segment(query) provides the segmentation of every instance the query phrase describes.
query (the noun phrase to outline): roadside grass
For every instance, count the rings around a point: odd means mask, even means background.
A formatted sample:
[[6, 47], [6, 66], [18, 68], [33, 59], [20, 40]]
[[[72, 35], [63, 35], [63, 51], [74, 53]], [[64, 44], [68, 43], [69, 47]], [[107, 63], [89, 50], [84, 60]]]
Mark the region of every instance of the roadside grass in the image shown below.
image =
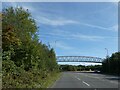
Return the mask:
[[49, 75], [46, 79], [46, 80], [43, 85], [43, 88], [51, 88], [52, 86], [55, 82], [55, 81], [59, 79], [61, 75], [61, 72], [57, 72], [59, 73], [51, 73], [51, 75]]
[[48, 74], [45, 78], [42, 78], [41, 74], [34, 73], [33, 75], [33, 72], [22, 72], [24, 73], [20, 73], [20, 75], [17, 75], [8, 73], [4, 76], [3, 77], [3, 88], [27, 88], [25, 89], [30, 88], [37, 88], [38, 90], [42, 90], [46, 88], [50, 88], [54, 83], [59, 78], [61, 74], [60, 72], [52, 72]]

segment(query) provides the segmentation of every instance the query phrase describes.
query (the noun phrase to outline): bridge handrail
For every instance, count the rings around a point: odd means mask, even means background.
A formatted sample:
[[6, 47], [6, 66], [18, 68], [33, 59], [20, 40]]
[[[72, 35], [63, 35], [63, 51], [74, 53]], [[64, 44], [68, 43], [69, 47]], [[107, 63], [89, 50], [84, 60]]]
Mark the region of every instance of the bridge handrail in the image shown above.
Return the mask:
[[[92, 57], [92, 56], [56, 56], [56, 57], [58, 59], [57, 62], [73, 62], [74, 61], [74, 62], [103, 62], [104, 59], [98, 57]], [[76, 57], [78, 57], [77, 60], [73, 60], [75, 58], [76, 59]], [[80, 59], [82, 59], [83, 58], [83, 60], [80, 61]], [[87, 60], [84, 60], [84, 59], [87, 59]], [[61, 60], [63, 58], [63, 60]], [[70, 60], [70, 58], [72, 59]], [[72, 57], [72, 58], [71, 57]], [[59, 60], [60, 59], [60, 60]], [[68, 60], [69, 59], [69, 60]], [[91, 60], [90, 59], [91, 59]]]

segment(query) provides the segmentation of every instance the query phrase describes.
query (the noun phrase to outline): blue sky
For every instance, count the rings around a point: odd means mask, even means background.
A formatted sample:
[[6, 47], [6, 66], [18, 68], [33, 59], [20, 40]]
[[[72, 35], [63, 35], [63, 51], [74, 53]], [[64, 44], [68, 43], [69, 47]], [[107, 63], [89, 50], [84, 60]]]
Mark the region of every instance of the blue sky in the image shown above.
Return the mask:
[[50, 2], [43, 3], [41, 2], [32, 2], [17, 3], [14, 2], [10, 3], [2, 3], [3, 8], [9, 6], [15, 6], [13, 7], [21, 6], [25, 9], [28, 9], [31, 13], [33, 18], [36, 20], [37, 26], [39, 26], [39, 38], [43, 43], [47, 44], [49, 43], [55, 50], [57, 56], [92, 56], [96, 57], [105, 58], [106, 54], [105, 48], [107, 48], [109, 52], [109, 56], [110, 55], [115, 52], [118, 51], [118, 25], [118, 8], [117, 3], [110, 2], [104, 3], [106, 2], [81, 2], [77, 3], [63, 2], [56, 3]]

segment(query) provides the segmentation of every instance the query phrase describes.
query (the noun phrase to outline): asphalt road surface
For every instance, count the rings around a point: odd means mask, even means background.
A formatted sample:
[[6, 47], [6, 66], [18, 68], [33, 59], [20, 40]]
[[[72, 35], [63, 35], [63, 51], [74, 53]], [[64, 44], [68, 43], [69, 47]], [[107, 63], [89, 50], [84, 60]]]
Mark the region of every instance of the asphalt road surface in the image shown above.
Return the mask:
[[117, 88], [119, 87], [118, 82], [119, 77], [115, 76], [100, 74], [96, 73], [80, 72], [63, 72], [62, 75], [59, 80], [57, 80], [51, 88]]

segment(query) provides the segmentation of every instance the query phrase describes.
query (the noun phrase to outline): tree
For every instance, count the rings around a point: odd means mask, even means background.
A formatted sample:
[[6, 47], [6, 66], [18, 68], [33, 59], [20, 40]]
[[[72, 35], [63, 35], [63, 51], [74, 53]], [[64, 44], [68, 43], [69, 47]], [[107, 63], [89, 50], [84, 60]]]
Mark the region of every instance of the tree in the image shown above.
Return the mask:
[[[102, 68], [103, 72], [115, 74], [119, 74], [120, 73], [119, 69], [120, 71], [119, 63], [120, 65], [120, 58], [119, 60], [120, 56], [120, 52], [115, 52], [117, 53], [114, 53], [111, 55], [112, 56], [104, 60], [102, 64]], [[108, 70], [109, 68], [109, 72]], [[108, 62], [108, 60], [109, 60], [109, 61]], [[108, 66], [109, 66], [109, 67], [108, 68]]]
[[[3, 49], [3, 51], [11, 51], [11, 58], [19, 67], [22, 63], [22, 62], [30, 64], [28, 63], [32, 62], [30, 60], [30, 53], [31, 55], [30, 50], [32, 49], [31, 46], [32, 42], [33, 42], [36, 35], [37, 29], [35, 21], [32, 19], [31, 14], [27, 11], [25, 11], [22, 7], [18, 8], [15, 8], [11, 7], [7, 9], [4, 9], [3, 12], [3, 20], [2, 18], [3, 24], [2, 22], [3, 29], [2, 33], [3, 33], [2, 35], [3, 39], [2, 37], [3, 45], [2, 43]], [[14, 53], [15, 51], [15, 55]]]
[[[9, 7], [9, 8], [3, 10], [2, 13], [2, 24], [3, 28], [2, 33], [2, 41], [3, 55], [2, 53], [3, 65], [2, 69], [3, 71], [3, 87], [33, 87], [31, 88], [35, 87], [36, 84], [41, 83], [40, 81], [44, 81], [46, 79], [43, 78], [46, 78], [51, 74], [58, 71], [58, 66], [56, 62], [56, 56], [53, 48], [50, 48], [50, 46], [48, 46], [39, 41], [38, 34], [38, 29], [34, 19], [32, 17], [28, 10], [24, 10], [22, 7], [18, 8]], [[22, 86], [23, 84], [24, 82], [24, 86]], [[40, 80], [43, 79], [45, 79], [44, 80]], [[40, 79], [35, 79], [38, 78]]]

